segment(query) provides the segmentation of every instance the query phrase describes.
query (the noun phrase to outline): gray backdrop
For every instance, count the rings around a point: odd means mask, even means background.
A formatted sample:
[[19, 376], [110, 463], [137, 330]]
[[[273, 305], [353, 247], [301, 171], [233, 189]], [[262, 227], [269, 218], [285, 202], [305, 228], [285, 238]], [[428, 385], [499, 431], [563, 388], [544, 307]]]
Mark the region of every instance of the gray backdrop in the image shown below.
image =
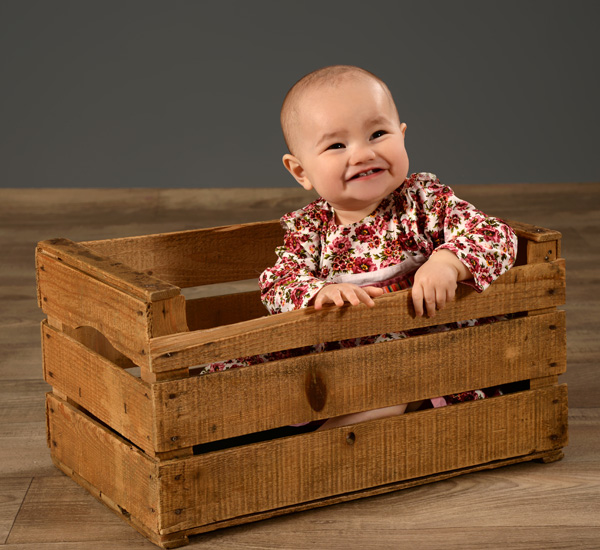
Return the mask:
[[433, 171], [446, 183], [599, 181], [598, 139], [599, 123], [598, 21], [600, 1], [522, 1], [253, 0], [151, 0], [0, 0], [0, 187], [276, 187], [296, 185], [279, 162], [285, 150], [278, 123], [279, 108], [285, 92], [303, 74], [321, 66], [338, 63], [361, 65], [380, 76], [392, 88], [402, 119], [408, 124], [407, 143], [412, 171]]

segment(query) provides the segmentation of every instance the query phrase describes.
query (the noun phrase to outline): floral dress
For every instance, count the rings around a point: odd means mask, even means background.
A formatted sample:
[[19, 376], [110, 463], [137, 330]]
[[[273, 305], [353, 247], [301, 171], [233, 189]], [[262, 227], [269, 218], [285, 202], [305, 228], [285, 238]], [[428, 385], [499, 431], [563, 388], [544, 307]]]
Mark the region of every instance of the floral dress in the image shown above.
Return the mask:
[[483, 291], [498, 277], [513, 265], [517, 246], [516, 238], [511, 228], [496, 218], [487, 216], [470, 204], [457, 198], [449, 187], [442, 185], [433, 174], [422, 173], [411, 176], [387, 198], [382, 201], [374, 212], [359, 222], [347, 225], [336, 225], [334, 209], [322, 198], [299, 210], [286, 215], [281, 220], [286, 232], [283, 246], [276, 250], [278, 260], [275, 266], [264, 271], [259, 280], [263, 302], [271, 314], [306, 307], [314, 296], [327, 284], [344, 282], [385, 286], [396, 280], [401, 281], [423, 264], [434, 251], [445, 249], [452, 251], [473, 275], [472, 285], [479, 291]]
[[[334, 210], [322, 197], [301, 209], [285, 215], [281, 220], [286, 232], [283, 245], [276, 249], [278, 260], [274, 266], [265, 270], [259, 278], [262, 301], [271, 314], [275, 314], [305, 307], [326, 284], [348, 283], [383, 287], [386, 292], [410, 287], [416, 270], [437, 250], [446, 249], [452, 251], [474, 276], [466, 283], [481, 292], [513, 265], [516, 256], [517, 240], [511, 228], [500, 220], [487, 216], [469, 203], [458, 198], [431, 173], [412, 174], [402, 185], [380, 203], [374, 212], [357, 223], [342, 225], [336, 223]], [[255, 364], [277, 359], [409, 337], [418, 334], [443, 331], [497, 320], [489, 318], [353, 339], [204, 365], [201, 372], [206, 373]], [[434, 406], [486, 397], [484, 391], [477, 390], [431, 400]]]

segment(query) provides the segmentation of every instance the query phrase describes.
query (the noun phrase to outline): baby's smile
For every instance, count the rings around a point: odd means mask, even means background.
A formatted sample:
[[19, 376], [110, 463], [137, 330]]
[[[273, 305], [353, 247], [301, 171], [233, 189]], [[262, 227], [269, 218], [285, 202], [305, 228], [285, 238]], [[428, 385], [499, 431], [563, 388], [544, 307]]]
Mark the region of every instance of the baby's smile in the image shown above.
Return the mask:
[[361, 172], [355, 175], [350, 178], [351, 180], [354, 179], [365, 177], [372, 175], [381, 171], [382, 170], [378, 168], [374, 168], [364, 172]]

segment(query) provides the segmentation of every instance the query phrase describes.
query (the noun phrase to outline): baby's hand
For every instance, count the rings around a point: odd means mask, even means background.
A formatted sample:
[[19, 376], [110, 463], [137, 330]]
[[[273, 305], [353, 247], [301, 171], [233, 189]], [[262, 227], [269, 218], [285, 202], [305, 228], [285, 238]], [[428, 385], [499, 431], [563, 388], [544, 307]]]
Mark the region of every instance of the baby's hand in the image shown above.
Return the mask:
[[324, 304], [333, 303], [337, 306], [343, 306], [345, 301], [353, 305], [357, 305], [363, 303], [370, 307], [375, 305], [371, 297], [376, 297], [383, 294], [383, 289], [371, 286], [363, 287], [348, 283], [340, 283], [338, 284], [331, 284], [324, 287], [318, 292], [314, 300], [314, 306], [316, 310], [321, 309]]
[[423, 316], [425, 308], [429, 317], [435, 317], [436, 309], [441, 310], [446, 304], [454, 300], [458, 281], [469, 279], [473, 276], [460, 260], [450, 250], [442, 249], [433, 254], [416, 272], [412, 292], [413, 303], [417, 317]]

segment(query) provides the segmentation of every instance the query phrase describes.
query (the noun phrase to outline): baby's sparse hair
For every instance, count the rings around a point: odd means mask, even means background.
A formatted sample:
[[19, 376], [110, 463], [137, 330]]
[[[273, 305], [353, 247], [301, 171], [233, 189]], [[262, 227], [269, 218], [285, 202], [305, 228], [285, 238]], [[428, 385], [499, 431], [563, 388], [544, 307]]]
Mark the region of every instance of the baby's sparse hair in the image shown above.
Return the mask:
[[282, 105], [280, 117], [281, 125], [286, 144], [290, 153], [294, 154], [293, 131], [298, 122], [300, 98], [310, 89], [320, 86], [335, 86], [348, 79], [360, 77], [374, 80], [381, 85], [384, 90], [389, 96], [391, 102], [395, 110], [395, 104], [390, 91], [387, 86], [382, 80], [372, 73], [359, 67], [348, 65], [335, 65], [324, 67], [307, 74], [294, 84], [285, 97]]

